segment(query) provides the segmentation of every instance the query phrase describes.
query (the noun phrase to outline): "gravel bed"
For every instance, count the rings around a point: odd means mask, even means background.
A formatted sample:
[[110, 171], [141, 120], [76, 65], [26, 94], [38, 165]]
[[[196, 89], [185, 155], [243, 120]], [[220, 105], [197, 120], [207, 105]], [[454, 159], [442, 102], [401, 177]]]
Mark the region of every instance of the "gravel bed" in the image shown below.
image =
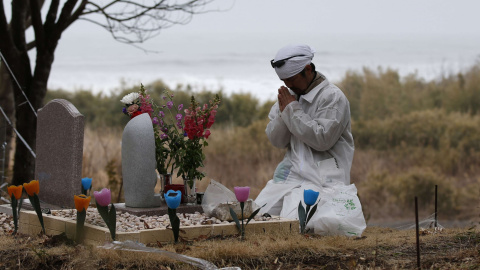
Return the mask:
[[[161, 216], [148, 216], [144, 215], [140, 216], [136, 216], [128, 213], [123, 213], [117, 212], [117, 224], [116, 228], [117, 232], [133, 232], [150, 229], [159, 228], [165, 228], [170, 225], [168, 214]], [[220, 220], [214, 217], [209, 217], [202, 213], [197, 212], [193, 214], [183, 213], [177, 214], [181, 222], [180, 227], [185, 227], [197, 225], [224, 224], [229, 224], [230, 222]], [[106, 225], [95, 207], [87, 209], [86, 223], [106, 228]], [[13, 231], [14, 225], [12, 217], [3, 213], [0, 213], [0, 235], [6, 234]], [[51, 215], [68, 219], [76, 220], [76, 210], [72, 209], [66, 210], [53, 210]], [[257, 216], [250, 222], [252, 223], [256, 221], [268, 221], [276, 218], [269, 217]], [[49, 214], [44, 214], [44, 216], [51, 216]]]

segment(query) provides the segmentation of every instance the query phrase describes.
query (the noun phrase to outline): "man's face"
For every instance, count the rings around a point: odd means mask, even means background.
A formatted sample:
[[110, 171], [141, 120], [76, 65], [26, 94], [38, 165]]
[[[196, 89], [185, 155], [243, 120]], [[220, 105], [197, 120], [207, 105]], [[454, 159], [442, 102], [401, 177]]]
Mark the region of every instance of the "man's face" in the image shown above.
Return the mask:
[[304, 93], [308, 87], [310, 82], [308, 81], [307, 76], [303, 75], [299, 73], [287, 79], [282, 79], [282, 80], [288, 88], [298, 95], [300, 95]]

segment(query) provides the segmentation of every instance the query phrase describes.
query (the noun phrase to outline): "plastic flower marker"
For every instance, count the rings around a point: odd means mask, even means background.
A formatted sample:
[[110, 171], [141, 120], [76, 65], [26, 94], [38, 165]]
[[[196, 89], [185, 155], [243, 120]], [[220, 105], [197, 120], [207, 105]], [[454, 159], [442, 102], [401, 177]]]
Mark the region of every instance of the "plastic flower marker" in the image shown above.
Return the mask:
[[179, 242], [178, 241], [179, 233], [180, 221], [177, 215], [176, 214], [176, 210], [180, 204], [182, 196], [182, 195], [181, 191], [168, 190], [168, 191], [165, 196], [165, 200], [167, 204], [168, 208], [168, 213], [174, 236], [175, 243]]
[[12, 186], [7, 187], [7, 191], [11, 199], [11, 204], [13, 215], [14, 226], [14, 230], [13, 234], [15, 235], [17, 233], [18, 227], [18, 210], [17, 212], [18, 201], [21, 200], [23, 188], [20, 184], [20, 186], [16, 186], [12, 185]]
[[84, 225], [86, 217], [86, 212], [90, 203], [91, 197], [83, 194], [79, 195], [74, 195], [74, 199], [75, 205], [77, 211], [76, 232], [76, 241], [80, 244], [83, 240], [83, 233]]
[[247, 220], [246, 224], [244, 226], [244, 205], [247, 200], [248, 200], [250, 189], [250, 187], [234, 187], [234, 192], [237, 199], [240, 203], [241, 211], [241, 226], [238, 217], [234, 210], [230, 207], [230, 213], [233, 219], [237, 226], [237, 227], [241, 234], [241, 239], [244, 240], [245, 236], [245, 229], [249, 222], [251, 221], [264, 205], [253, 212]]
[[44, 226], [43, 217], [41, 210], [40, 203], [38, 196], [39, 190], [40, 190], [39, 181], [37, 180], [33, 180], [28, 183], [23, 183], [23, 187], [28, 195], [30, 202], [32, 205], [36, 213], [40, 223], [41, 224], [43, 233], [45, 234], [45, 230]]
[[108, 228], [110, 232], [112, 240], [115, 241], [116, 229], [116, 210], [113, 204], [111, 204], [110, 211], [108, 207], [111, 201], [111, 193], [110, 189], [104, 188], [99, 192], [94, 190], [94, 196], [96, 201], [96, 205], [97, 209]]
[[85, 195], [87, 195], [87, 191], [91, 190], [92, 186], [92, 178], [83, 178], [81, 179], [82, 185], [82, 189], [81, 193]]
[[301, 200], [298, 207], [298, 215], [300, 223], [300, 231], [303, 235], [305, 233], [305, 229], [308, 222], [312, 217], [316, 211], [318, 203], [316, 204], [315, 204], [319, 195], [319, 192], [314, 191], [310, 189], [306, 190], [304, 190], [304, 199], [306, 206], [306, 211], [303, 206]]

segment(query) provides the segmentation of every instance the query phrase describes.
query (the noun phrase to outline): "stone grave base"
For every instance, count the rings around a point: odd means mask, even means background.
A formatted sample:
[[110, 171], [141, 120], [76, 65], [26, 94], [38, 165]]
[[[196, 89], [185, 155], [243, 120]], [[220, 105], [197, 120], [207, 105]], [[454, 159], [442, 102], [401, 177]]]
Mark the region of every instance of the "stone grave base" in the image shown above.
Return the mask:
[[[116, 203], [114, 205], [117, 212], [127, 212], [130, 214], [138, 216], [146, 215], [149, 216], [155, 215], [160, 216], [168, 214], [168, 208], [165, 204], [165, 206], [149, 208], [140, 208], [126, 207], [124, 203]], [[178, 213], [194, 213], [196, 212], [203, 213], [202, 205], [187, 205], [181, 204], [176, 211]]]
[[[234, 222], [227, 224], [210, 224], [206, 225], [180, 226], [180, 237], [188, 241], [205, 238], [205, 237], [234, 235], [239, 233]], [[124, 241], [129, 240], [139, 242], [144, 244], [167, 243], [173, 243], [174, 239], [171, 229], [151, 229], [141, 230], [134, 232], [116, 232], [116, 241]], [[257, 233], [276, 232], [298, 232], [299, 224], [299, 220], [291, 220], [278, 217], [273, 220], [267, 221], [252, 221], [246, 228], [246, 236]], [[76, 221], [74, 220], [44, 214], [43, 217], [45, 229], [47, 235], [57, 235], [63, 233], [70, 239], [75, 239], [76, 229]], [[109, 230], [106, 228], [89, 224], [85, 224], [84, 229], [84, 243], [88, 245], [103, 245], [108, 242], [112, 241]], [[35, 211], [21, 210], [18, 226], [19, 232], [24, 234], [37, 235], [41, 232], [41, 226]], [[8, 207], [1, 207], [0, 212], [8, 212]]]

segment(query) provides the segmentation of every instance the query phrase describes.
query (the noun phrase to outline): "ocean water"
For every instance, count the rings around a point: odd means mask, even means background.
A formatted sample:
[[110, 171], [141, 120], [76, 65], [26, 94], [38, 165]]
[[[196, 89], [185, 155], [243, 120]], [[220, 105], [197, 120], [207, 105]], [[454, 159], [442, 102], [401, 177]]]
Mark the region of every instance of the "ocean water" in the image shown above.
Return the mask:
[[277, 90], [282, 84], [269, 64], [278, 49], [287, 44], [296, 43], [307, 43], [317, 51], [313, 60], [319, 70], [334, 82], [340, 81], [348, 70], [360, 72], [364, 66], [375, 70], [379, 68], [391, 68], [398, 71], [401, 76], [414, 73], [428, 81], [446, 75], [466, 70], [480, 60], [480, 36], [424, 35], [347, 35], [325, 34], [316, 36], [288, 35], [253, 33], [177, 33], [171, 30], [140, 46], [151, 52], [113, 41], [107, 34], [98, 35], [67, 35], [60, 41], [48, 85], [49, 89], [59, 89], [72, 90], [84, 89], [108, 94], [119, 89], [121, 85], [128, 86], [135, 86], [141, 83], [147, 84], [159, 78], [171, 87], [190, 84], [195, 91], [206, 89], [215, 91], [221, 89], [226, 93], [250, 93], [262, 102], [276, 99]]

